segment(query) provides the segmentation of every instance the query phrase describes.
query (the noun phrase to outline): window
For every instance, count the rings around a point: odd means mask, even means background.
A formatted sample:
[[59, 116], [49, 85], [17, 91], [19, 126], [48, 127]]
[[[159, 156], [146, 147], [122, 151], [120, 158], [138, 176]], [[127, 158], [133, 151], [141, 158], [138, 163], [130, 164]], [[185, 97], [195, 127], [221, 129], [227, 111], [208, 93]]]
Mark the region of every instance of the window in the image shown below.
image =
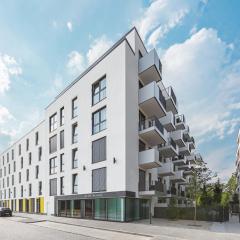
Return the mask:
[[29, 169], [27, 169], [26, 172], [26, 181], [29, 181]]
[[53, 114], [49, 119], [49, 131], [51, 132], [55, 130], [56, 128], [57, 130], [57, 113]]
[[76, 148], [72, 150], [72, 167], [73, 169], [78, 167], [78, 156], [77, 158], [78, 149]]
[[49, 185], [50, 192], [50, 196], [54, 196], [57, 195], [57, 178], [53, 178], [55, 179], [50, 179], [49, 183], [50, 187]]
[[35, 168], [35, 178], [38, 179], [39, 175], [39, 168], [38, 164]]
[[41, 161], [42, 157], [42, 147], [39, 147], [38, 150], [38, 160]]
[[95, 134], [105, 129], [106, 129], [106, 107], [105, 107], [101, 109], [94, 113], [93, 112], [92, 121], [92, 133]]
[[14, 187], [14, 196], [12, 197], [16, 198], [16, 187]]
[[64, 172], [64, 154], [61, 154], [60, 157], [60, 172]]
[[21, 154], [21, 144], [19, 144], [18, 148], [18, 152], [20, 156]]
[[64, 177], [60, 177], [60, 194], [63, 195], [64, 193]]
[[7, 162], [9, 162], [9, 153], [7, 153]]
[[35, 134], [35, 145], [38, 145], [39, 139], [39, 133], [37, 131]]
[[33, 195], [32, 194], [32, 184], [29, 184], [29, 196]]
[[96, 140], [92, 142], [92, 163], [94, 163], [106, 160], [106, 137], [103, 137], [103, 138]]
[[41, 195], [42, 195], [42, 182], [41, 180], [38, 184], [38, 194]]
[[14, 184], [14, 175], [12, 175], [12, 187]]
[[14, 161], [13, 166], [13, 171], [16, 172], [16, 161]]
[[19, 172], [19, 183], [21, 183], [21, 172]]
[[23, 157], [21, 157], [21, 170], [23, 167]]
[[73, 99], [72, 102], [72, 118], [75, 118], [77, 115], [77, 97]]
[[57, 150], [57, 135], [52, 136], [49, 140], [49, 152], [50, 154], [56, 152]]
[[64, 131], [63, 129], [60, 133], [60, 149], [64, 148]]
[[51, 175], [57, 173], [57, 165], [56, 161], [57, 157], [53, 157], [55, 158], [51, 158], [49, 161], [49, 174]]
[[63, 126], [64, 124], [64, 108], [63, 106], [60, 110], [60, 126]]
[[77, 194], [78, 192], [78, 175], [77, 174], [73, 174], [72, 177], [72, 192], [73, 194]]
[[78, 139], [77, 127], [78, 127], [77, 123], [76, 123], [72, 125], [72, 144], [77, 143]]
[[106, 77], [104, 76], [103, 78], [98, 81], [94, 84], [93, 83], [92, 90], [92, 104], [94, 105], [99, 102], [105, 98], [106, 98]]
[[29, 149], [29, 139], [26, 139], [26, 151], [30, 150]]
[[92, 170], [92, 191], [95, 192], [99, 192], [106, 191], [106, 168], [98, 168], [100, 169], [96, 169]]
[[21, 197], [23, 197], [23, 186], [21, 186]]
[[12, 148], [12, 160], [14, 160], [14, 150]]
[[32, 161], [32, 155], [30, 151], [29, 153], [29, 165], [31, 165]]

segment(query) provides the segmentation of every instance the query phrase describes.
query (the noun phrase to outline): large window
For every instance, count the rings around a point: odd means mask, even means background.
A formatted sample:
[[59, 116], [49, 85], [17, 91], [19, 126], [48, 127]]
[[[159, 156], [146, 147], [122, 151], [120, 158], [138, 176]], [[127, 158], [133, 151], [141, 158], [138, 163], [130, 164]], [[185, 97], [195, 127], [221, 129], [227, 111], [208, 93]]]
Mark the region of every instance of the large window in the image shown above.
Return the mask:
[[56, 128], [57, 130], [57, 113], [53, 114], [49, 119], [49, 131], [51, 132], [55, 130]]
[[49, 184], [50, 196], [54, 196], [57, 195], [57, 178], [53, 178], [55, 179], [50, 179]]
[[77, 174], [73, 174], [72, 177], [72, 192], [73, 194], [77, 194], [78, 192], [78, 175]]
[[75, 118], [78, 114], [77, 109], [78, 111], [77, 106], [77, 97], [75, 97], [72, 101], [72, 118]]
[[106, 98], [106, 77], [104, 77], [98, 81], [94, 84], [93, 83], [92, 90], [92, 103], [93, 105], [97, 103], [103, 99]]
[[40, 166], [36, 165], [35, 170], [35, 178], [38, 179], [39, 175], [39, 167]]
[[29, 181], [29, 169], [27, 169], [26, 172], [26, 181]]
[[60, 126], [64, 125], [64, 108], [63, 106], [60, 110]]
[[49, 153], [53, 153], [57, 151], [57, 135], [52, 136], [49, 140]]
[[65, 165], [64, 160], [64, 156], [63, 152], [60, 156], [60, 172], [64, 172], [64, 163]]
[[72, 167], [73, 169], [78, 167], [78, 155], [77, 157], [78, 153], [77, 155], [78, 151], [78, 149], [76, 148], [72, 150]]
[[103, 138], [96, 140], [92, 142], [92, 163], [94, 163], [106, 160], [106, 137], [103, 137]]
[[32, 196], [32, 184], [29, 184], [29, 196]]
[[39, 141], [39, 133], [37, 131], [35, 134], [35, 145], [38, 145]]
[[94, 113], [93, 112], [92, 121], [92, 133], [95, 134], [105, 129], [106, 129], [106, 107], [105, 107], [101, 109]]
[[41, 195], [42, 195], [42, 181], [39, 181], [38, 186], [38, 194]]
[[77, 127], [78, 127], [77, 123], [76, 123], [72, 125], [72, 142], [73, 144], [78, 142], [78, 136]]
[[30, 150], [29, 149], [29, 139], [26, 139], [26, 151]]
[[64, 193], [64, 177], [60, 177], [60, 194], [63, 195]]
[[60, 133], [60, 149], [64, 148], [64, 131], [63, 129]]
[[92, 191], [95, 192], [99, 192], [106, 191], [106, 168], [98, 168], [100, 169], [96, 169], [92, 170]]
[[42, 147], [39, 147], [38, 150], [38, 160], [41, 161], [42, 157]]
[[51, 158], [49, 161], [49, 174], [51, 175], [57, 173], [57, 157], [53, 157], [55, 158]]

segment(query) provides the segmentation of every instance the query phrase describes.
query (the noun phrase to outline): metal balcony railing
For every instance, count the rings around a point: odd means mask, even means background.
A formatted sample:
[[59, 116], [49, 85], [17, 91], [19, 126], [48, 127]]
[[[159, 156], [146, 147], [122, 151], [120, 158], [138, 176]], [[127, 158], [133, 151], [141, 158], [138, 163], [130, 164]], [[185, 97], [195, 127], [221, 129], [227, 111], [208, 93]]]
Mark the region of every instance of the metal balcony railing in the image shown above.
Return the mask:
[[141, 131], [151, 127], [154, 126], [163, 134], [164, 134], [164, 128], [160, 122], [157, 118], [150, 118], [152, 119], [148, 119], [144, 121], [141, 121], [139, 124], [139, 131]]
[[172, 87], [170, 86], [166, 88], [167, 93], [169, 96], [169, 98], [170, 96], [175, 104], [176, 106], [177, 104], [177, 99]]
[[166, 108], [166, 102], [165, 97], [164, 97], [162, 92], [160, 88], [159, 89], [159, 100], [163, 106], [164, 108], [165, 110]]
[[185, 117], [182, 113], [182, 115], [176, 115], [175, 118], [175, 124], [178, 123], [185, 123]]
[[169, 194], [176, 195], [177, 193], [177, 189], [175, 187], [171, 187], [168, 191], [167, 189], [167, 194]]
[[160, 192], [164, 192], [165, 188], [165, 185], [161, 182], [157, 181], [156, 180], [154, 185], [150, 185], [149, 188], [150, 191], [154, 190]]

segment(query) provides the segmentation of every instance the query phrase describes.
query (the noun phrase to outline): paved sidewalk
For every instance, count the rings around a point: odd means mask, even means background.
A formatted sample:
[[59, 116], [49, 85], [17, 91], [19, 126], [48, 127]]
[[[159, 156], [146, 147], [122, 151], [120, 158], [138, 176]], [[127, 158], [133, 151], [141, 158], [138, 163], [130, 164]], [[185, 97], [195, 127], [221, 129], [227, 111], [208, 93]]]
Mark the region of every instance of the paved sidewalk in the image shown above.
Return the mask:
[[240, 240], [240, 224], [234, 223], [225, 223], [197, 222], [197, 227], [191, 225], [195, 225], [193, 221], [171, 221], [160, 219], [153, 219], [153, 223], [151, 226], [147, 220], [145, 220], [128, 223], [111, 222], [103, 221], [90, 220], [47, 216], [31, 214], [19, 213], [15, 213], [16, 219], [22, 221], [26, 218], [30, 218], [36, 221], [47, 221], [61, 224], [63, 227], [69, 225], [75, 226], [86, 227], [90, 229], [96, 229], [115, 232], [121, 233], [134, 234], [141, 236], [145, 236], [148, 240], [149, 237], [160, 240], [162, 239], [167, 240], [188, 240], [192, 239], [197, 240]]

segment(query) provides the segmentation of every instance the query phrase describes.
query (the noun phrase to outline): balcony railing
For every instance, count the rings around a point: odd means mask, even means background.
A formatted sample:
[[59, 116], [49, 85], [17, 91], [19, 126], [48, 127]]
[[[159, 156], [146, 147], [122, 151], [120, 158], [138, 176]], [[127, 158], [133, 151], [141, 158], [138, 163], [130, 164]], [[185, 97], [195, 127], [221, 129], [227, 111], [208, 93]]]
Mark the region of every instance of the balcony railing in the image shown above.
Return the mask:
[[160, 101], [164, 108], [165, 110], [166, 108], [166, 101], [160, 88], [159, 89], [159, 101]]
[[165, 185], [162, 183], [158, 181], [157, 182], [156, 180], [154, 185], [150, 185], [149, 188], [150, 191], [154, 191], [153, 190], [160, 192], [164, 192], [165, 188]]
[[177, 104], [177, 99], [175, 94], [171, 86], [170, 86], [166, 88], [167, 93], [172, 99], [176, 106]]
[[148, 119], [144, 121], [141, 121], [139, 124], [139, 131], [141, 131], [151, 127], [154, 126], [163, 134], [164, 134], [164, 128], [160, 122], [157, 118], [151, 118], [153, 119]]
[[177, 189], [175, 187], [171, 187], [168, 191], [167, 189], [167, 194], [169, 194], [176, 195], [177, 193]]
[[182, 113], [182, 115], [176, 115], [175, 117], [175, 121], [176, 125], [178, 123], [185, 123], [185, 117]]

